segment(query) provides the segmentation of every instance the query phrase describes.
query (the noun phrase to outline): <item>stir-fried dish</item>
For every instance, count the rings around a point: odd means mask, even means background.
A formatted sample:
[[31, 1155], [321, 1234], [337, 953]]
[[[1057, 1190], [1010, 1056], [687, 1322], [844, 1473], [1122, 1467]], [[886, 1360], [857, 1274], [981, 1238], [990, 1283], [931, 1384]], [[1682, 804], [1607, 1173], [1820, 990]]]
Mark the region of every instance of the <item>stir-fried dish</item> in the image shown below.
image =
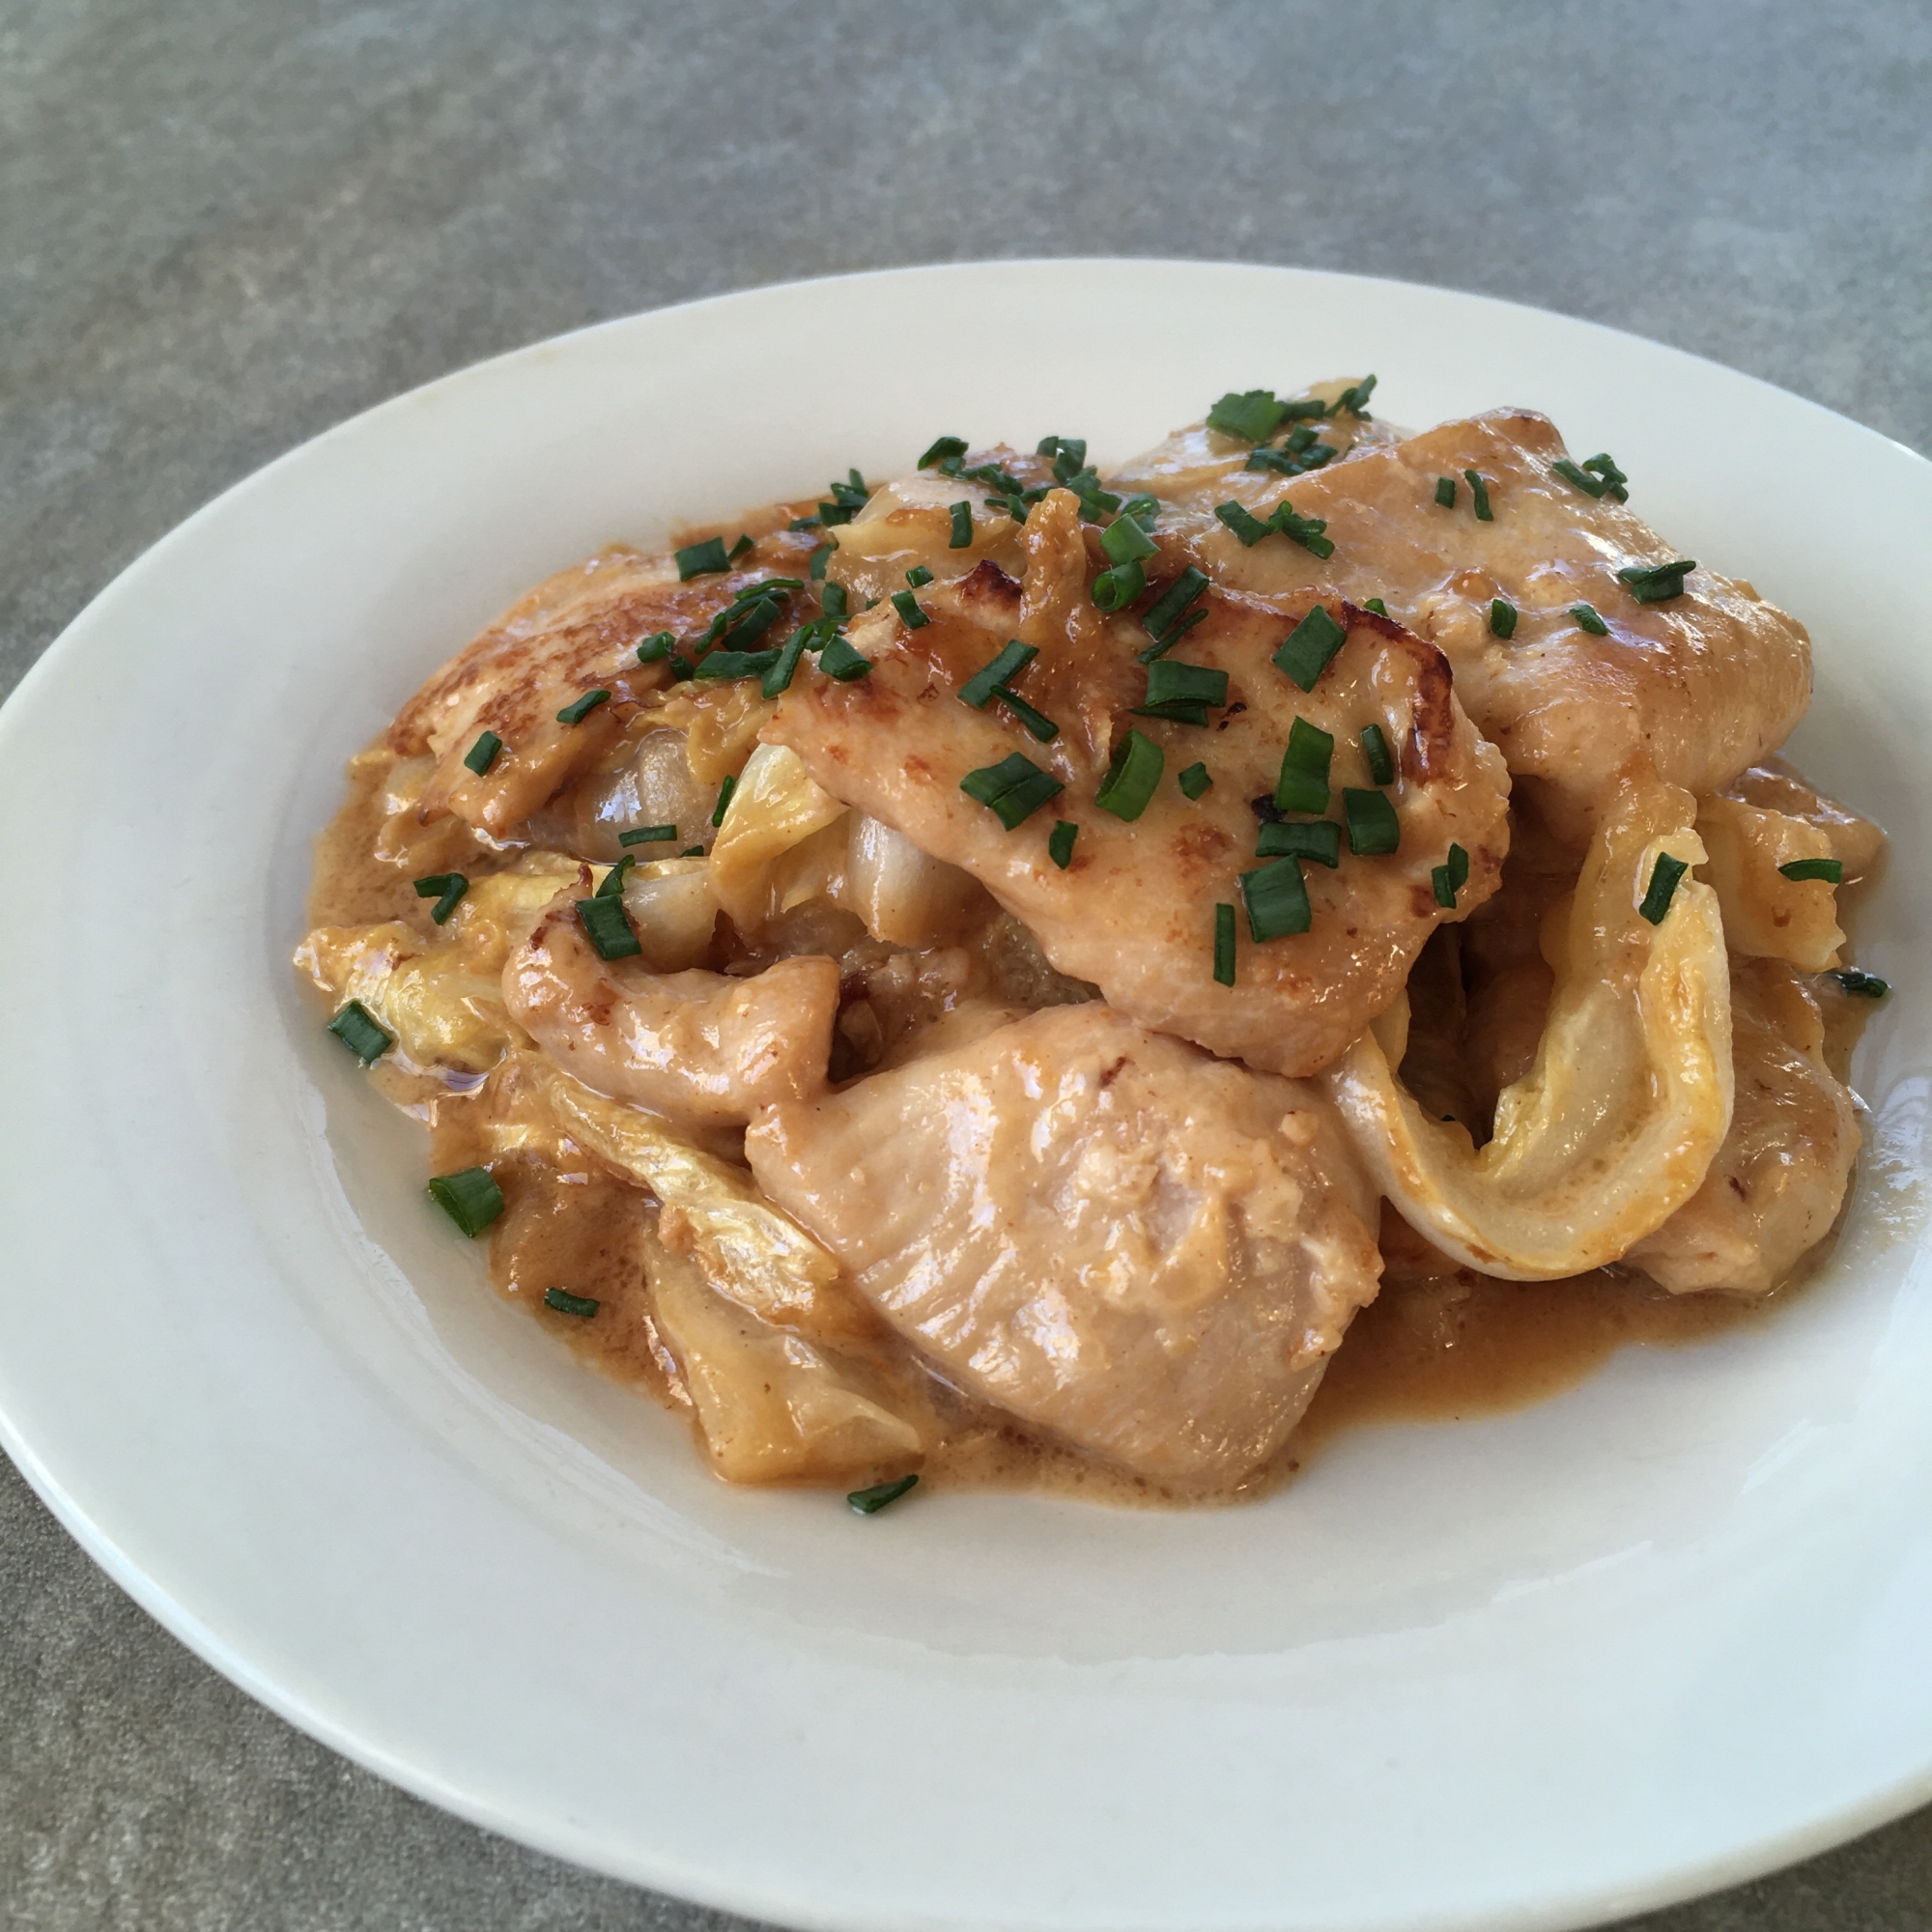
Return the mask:
[[1634, 484], [1607, 454], [1573, 460], [1545, 417], [1512, 409], [1405, 436], [1371, 414], [1373, 379], [1224, 396], [1203, 421], [1103, 475], [1081, 440], [1050, 435], [1031, 454], [942, 437], [889, 482], [849, 478], [655, 554], [613, 546], [542, 582], [437, 672], [351, 768], [351, 799], [323, 841], [301, 969], [329, 1001], [332, 1032], [430, 1134], [430, 1194], [464, 1236], [487, 1236], [497, 1285], [599, 1362], [687, 1413], [710, 1466], [730, 1482], [834, 1485], [869, 1512], [924, 1478], [1045, 1481], [1182, 1501], [1253, 1493], [1281, 1470], [1324, 1370], [1385, 1281], [1762, 1298], [1831, 1234], [1861, 1145], [1841, 1051], [1885, 985], [1850, 964], [1837, 895], [1876, 873], [1884, 836], [1776, 756], [1811, 696], [1807, 633], [1751, 588], [1672, 550], [1630, 507]]

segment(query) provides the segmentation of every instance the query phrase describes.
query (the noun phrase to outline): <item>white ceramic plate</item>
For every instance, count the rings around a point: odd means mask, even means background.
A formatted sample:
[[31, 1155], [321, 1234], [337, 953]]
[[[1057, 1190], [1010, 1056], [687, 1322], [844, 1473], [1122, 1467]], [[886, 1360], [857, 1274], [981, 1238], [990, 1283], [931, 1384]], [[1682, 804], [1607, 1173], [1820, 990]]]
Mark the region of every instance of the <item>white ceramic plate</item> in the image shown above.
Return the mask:
[[[1378, 1932], [1571, 1926], [1720, 1885], [1820, 1847], [1932, 1797], [1932, 1296], [1918, 1214], [1932, 990], [1924, 965], [1932, 651], [1924, 569], [1932, 466], [1848, 421], [1718, 366], [1577, 322], [1443, 291], [1286, 270], [1099, 261], [939, 268], [778, 288], [623, 321], [466, 371], [347, 423], [228, 493], [133, 565], [71, 626], [0, 715], [0, 895], [17, 921], [0, 965], [10, 1059], [0, 1126], [0, 1413], [7, 1449], [95, 1557], [202, 1657], [301, 1727], [439, 1804], [569, 1859], [731, 1909], [807, 1927]], [[1497, 1420], [1357, 1432], [1269, 1502], [1225, 1513], [1123, 1514], [1023, 1496], [940, 1494], [866, 1521], [830, 1495], [732, 1492], [704, 1474], [678, 1422], [582, 1371], [490, 1292], [421, 1189], [425, 1150], [321, 1029], [289, 972], [315, 832], [340, 797], [340, 767], [429, 669], [526, 584], [597, 545], [912, 460], [932, 436], [1087, 435], [1103, 462], [1150, 442], [1228, 388], [1376, 369], [1378, 411], [1413, 425], [1505, 402], [1549, 411], [1577, 449], [1613, 448], [1642, 511], [1687, 553], [1750, 579], [1813, 628], [1820, 696], [1797, 745], [1805, 768], [1889, 824], [1903, 855], [1863, 927], [1862, 958], [1899, 983], [1860, 1052], [1877, 1142], [1830, 1273], [1771, 1324], [1684, 1351], [1632, 1350], [1563, 1399]]]

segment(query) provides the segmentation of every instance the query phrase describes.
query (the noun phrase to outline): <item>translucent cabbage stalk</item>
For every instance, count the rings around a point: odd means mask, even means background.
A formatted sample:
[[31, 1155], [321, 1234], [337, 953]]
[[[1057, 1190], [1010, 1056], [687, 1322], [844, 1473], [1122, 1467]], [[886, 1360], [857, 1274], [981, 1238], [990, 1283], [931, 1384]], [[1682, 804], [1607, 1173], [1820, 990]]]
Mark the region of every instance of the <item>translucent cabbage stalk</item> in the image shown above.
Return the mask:
[[710, 886], [708, 861], [697, 858], [640, 864], [625, 880], [622, 895], [625, 909], [639, 943], [644, 963], [658, 973], [672, 973], [702, 965], [709, 949], [720, 908]]
[[1728, 968], [1717, 894], [1684, 874], [1658, 924], [1639, 912], [1662, 854], [1694, 867], [1705, 860], [1690, 794], [1653, 781], [1624, 785], [1592, 839], [1575, 894], [1552, 908], [1544, 927], [1544, 949], [1556, 979], [1548, 1019], [1531, 1070], [1498, 1096], [1492, 1139], [1477, 1150], [1463, 1126], [1426, 1114], [1397, 1079], [1406, 1029], [1406, 1000], [1364, 1035], [1322, 1077], [1381, 1190], [1415, 1230], [1447, 1254], [1487, 1274], [1519, 1280], [1560, 1279], [1616, 1261], [1696, 1193], [1730, 1126], [1734, 1087]]
[[856, 811], [852, 816], [839, 902], [862, 920], [873, 938], [921, 950], [956, 941], [975, 911], [991, 911], [988, 895], [968, 873], [929, 855], [906, 836], [879, 820]]
[[752, 753], [738, 781], [710, 856], [710, 887], [717, 900], [741, 930], [753, 931], [786, 906], [789, 879], [781, 864], [791, 851], [842, 817], [848, 809], [811, 780], [798, 754], [782, 745], [761, 745]]

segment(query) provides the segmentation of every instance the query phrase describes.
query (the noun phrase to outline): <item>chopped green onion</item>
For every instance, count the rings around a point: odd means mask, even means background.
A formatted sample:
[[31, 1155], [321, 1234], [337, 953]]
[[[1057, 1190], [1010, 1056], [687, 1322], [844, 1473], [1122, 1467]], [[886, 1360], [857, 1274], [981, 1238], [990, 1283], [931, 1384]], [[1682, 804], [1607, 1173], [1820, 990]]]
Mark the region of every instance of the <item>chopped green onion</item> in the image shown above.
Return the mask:
[[1240, 502], [1232, 499], [1215, 506], [1214, 516], [1237, 537], [1244, 547], [1252, 547], [1272, 531], [1273, 525], [1257, 518]]
[[1451, 843], [1446, 863], [1433, 868], [1431, 876], [1434, 895], [1438, 905], [1450, 909], [1455, 908], [1460, 891], [1466, 882], [1469, 869], [1469, 860], [1466, 851], [1458, 843]]
[[1152, 642], [1137, 654], [1137, 661], [1143, 664], [1150, 664], [1163, 655], [1177, 643], [1196, 625], [1205, 621], [1208, 613], [1205, 609], [1197, 609], [1183, 615]]
[[1391, 784], [1396, 778], [1396, 767], [1386, 737], [1378, 724], [1371, 724], [1360, 732], [1360, 741], [1373, 782], [1379, 786]]
[[1141, 526], [1144, 533], [1151, 534], [1151, 527], [1158, 519], [1163, 507], [1160, 498], [1147, 494], [1141, 494], [1128, 498], [1122, 506], [1121, 515], [1133, 520]]
[[1067, 439], [1050, 435], [1042, 440], [1037, 447], [1036, 453], [1052, 459], [1056, 477], [1064, 483], [1085, 466], [1088, 443], [1085, 439]]
[[1326, 810], [1329, 798], [1329, 779], [1334, 738], [1299, 716], [1293, 723], [1272, 801], [1278, 810], [1319, 814]]
[[697, 678], [711, 680], [727, 680], [764, 676], [778, 662], [781, 652], [778, 646], [754, 652], [723, 649], [715, 650], [699, 662], [696, 669]]
[[962, 500], [950, 505], [951, 528], [949, 548], [957, 549], [970, 547], [974, 538], [974, 526], [971, 500]]
[[1273, 655], [1272, 663], [1304, 692], [1311, 692], [1345, 640], [1348, 634], [1321, 604], [1313, 607]]
[[1452, 477], [1441, 476], [1436, 479], [1435, 491], [1435, 499], [1437, 504], [1446, 508], [1453, 508], [1456, 500], [1457, 493], [1457, 483]]
[[1131, 726], [1113, 754], [1109, 770], [1096, 794], [1096, 805], [1127, 823], [1138, 819], [1151, 802], [1164, 770], [1164, 756], [1158, 745]]
[[1608, 488], [1607, 482], [1586, 472], [1572, 461], [1564, 458], [1551, 465], [1553, 473], [1592, 498], [1601, 499]]
[[874, 1515], [915, 1488], [920, 1479], [914, 1472], [897, 1479], [849, 1492], [846, 1500], [854, 1512], [866, 1516]]
[[1227, 671], [1163, 658], [1148, 665], [1145, 705], [1150, 711], [1157, 711], [1160, 706], [1177, 703], [1221, 707], [1226, 705], [1229, 680]]
[[1646, 603], [1668, 601], [1684, 594], [1686, 574], [1697, 567], [1693, 559], [1678, 559], [1667, 563], [1654, 566], [1632, 566], [1618, 570], [1617, 575], [1637, 602]]
[[722, 826], [727, 811], [738, 782], [737, 775], [727, 775], [722, 782], [710, 823], [715, 828]]
[[1233, 986], [1236, 979], [1236, 909], [1231, 903], [1216, 903], [1214, 911], [1213, 978], [1220, 985]]
[[421, 877], [412, 882], [418, 897], [434, 897], [438, 900], [431, 912], [432, 923], [440, 926], [449, 919], [469, 889], [469, 880], [460, 872]]
[[1103, 530], [1100, 546], [1112, 564], [1122, 565], [1155, 554], [1158, 549], [1132, 515], [1122, 514]]
[[1363, 609], [1384, 618], [1389, 618], [1389, 613], [1384, 600], [1379, 597], [1372, 597], [1364, 601]]
[[971, 771], [960, 781], [960, 790], [994, 811], [1009, 832], [1064, 789], [1063, 782], [1016, 752], [996, 765]]
[[670, 655], [675, 643], [674, 634], [667, 630], [658, 632], [646, 638], [638, 644], [636, 654], [640, 665], [663, 661]]
[[620, 897], [594, 896], [575, 901], [575, 906], [583, 929], [601, 959], [613, 960], [640, 953], [641, 948], [625, 911]]
[[1318, 819], [1310, 821], [1277, 821], [1260, 827], [1257, 847], [1258, 856], [1268, 858], [1290, 856], [1318, 863], [1331, 869], [1339, 867], [1341, 827], [1332, 820]]
[[486, 729], [479, 735], [463, 761], [466, 767], [479, 776], [486, 775], [503, 748], [503, 741], [494, 732]]
[[705, 857], [705, 847], [701, 844], [695, 844], [682, 850], [678, 856], [683, 859]]
[[638, 863], [634, 855], [627, 852], [621, 856], [615, 864], [611, 867], [597, 888], [593, 896], [601, 898], [617, 897], [621, 896], [625, 879]]
[[486, 1167], [478, 1166], [429, 1179], [426, 1190], [467, 1237], [474, 1238], [500, 1216], [506, 1204], [499, 1186]]
[[1100, 573], [1095, 579], [1092, 590], [1093, 602], [1099, 610], [1110, 612], [1123, 609], [1145, 590], [1145, 570], [1138, 558]]
[[1477, 521], [1493, 522], [1493, 517], [1487, 483], [1477, 470], [1465, 469], [1463, 475], [1471, 487], [1475, 517]]
[[958, 688], [957, 696], [972, 708], [982, 709], [1038, 654], [1037, 648], [1011, 639], [991, 662]]
[[826, 569], [836, 547], [832, 542], [826, 542], [815, 548], [808, 560], [808, 574], [811, 581], [822, 582], [825, 577]]
[[1842, 862], [1834, 858], [1799, 859], [1779, 866], [1777, 869], [1782, 876], [1793, 881], [1821, 881], [1836, 886], [1842, 883]]
[[807, 643], [806, 630], [801, 626], [777, 652], [761, 678], [761, 695], [768, 698], [776, 698], [788, 689], [793, 679]]
[[1630, 479], [1605, 451], [1583, 461], [1583, 470], [1596, 472], [1602, 480], [1606, 494], [1619, 502], [1628, 501], [1627, 484]]
[[1284, 498], [1276, 506], [1270, 517], [1267, 526], [1287, 536], [1319, 557], [1325, 559], [1333, 554], [1335, 544], [1323, 534], [1326, 527], [1325, 520], [1302, 516]]
[[1343, 390], [1333, 406], [1330, 413], [1338, 413], [1345, 410], [1360, 417], [1367, 417], [1367, 412], [1364, 407], [1377, 385], [1378, 378], [1373, 374]]
[[1254, 442], [1264, 441], [1273, 435], [1288, 412], [1270, 390], [1258, 389], [1245, 392], [1231, 392], [1221, 397], [1210, 409], [1206, 418], [1207, 428]]
[[680, 580], [687, 582], [699, 575], [725, 573], [730, 567], [723, 538], [714, 536], [699, 543], [676, 550], [674, 557]]
[[917, 469], [923, 469], [954, 458], [962, 457], [967, 453], [969, 445], [964, 440], [953, 436], [941, 436], [935, 440], [918, 460]]
[[1212, 779], [1204, 763], [1198, 762], [1180, 771], [1176, 781], [1183, 793], [1189, 800], [1197, 800], [1211, 786]]
[[360, 1001], [351, 1000], [333, 1017], [327, 1028], [366, 1065], [370, 1065], [393, 1044], [393, 1036], [378, 1022]]
[[547, 1288], [543, 1297], [544, 1305], [556, 1312], [582, 1319], [589, 1319], [597, 1314], [600, 1304], [598, 1298], [579, 1295], [557, 1287]]
[[1844, 968], [1833, 972], [1831, 976], [1847, 994], [1874, 1000], [1883, 999], [1890, 989], [1889, 980], [1857, 968]]
[[754, 548], [754, 542], [749, 535], [742, 533], [727, 553], [727, 561], [734, 563], [742, 556]]
[[1047, 717], [1009, 690], [1003, 688], [995, 695], [1009, 708], [1033, 737], [1041, 742], [1050, 742], [1059, 735], [1059, 727], [1056, 722]]
[[920, 607], [912, 590], [903, 590], [893, 593], [890, 600], [908, 631], [924, 627], [930, 620], [928, 614]]
[[1501, 639], [1507, 640], [1513, 637], [1517, 624], [1519, 613], [1515, 607], [1502, 598], [1492, 599], [1489, 613], [1489, 627], [1492, 634]]
[[1166, 649], [1173, 639], [1169, 636], [1189, 607], [1207, 587], [1209, 581], [1206, 574], [1190, 564], [1162, 592], [1146, 613], [1143, 622], [1154, 643], [1154, 655]]
[[676, 835], [676, 824], [660, 824], [628, 830], [618, 835], [618, 842], [622, 847], [650, 843], [674, 841]]
[[1321, 419], [1330, 413], [1328, 407], [1319, 396], [1282, 399], [1284, 420]]
[[695, 668], [681, 653], [673, 652], [668, 662], [668, 668], [673, 681], [679, 682], [692, 680], [695, 676]]
[[1076, 822], [1059, 820], [1053, 827], [1048, 838], [1048, 854], [1053, 864], [1062, 870], [1066, 869], [1070, 863], [1079, 828]]
[[1689, 865], [1666, 853], [1659, 853], [1645, 895], [1638, 909], [1640, 916], [1655, 926], [1661, 924], [1667, 912], [1679, 883], [1689, 869]]
[[1595, 609], [1586, 602], [1570, 608], [1569, 613], [1576, 621], [1579, 628], [1589, 635], [1597, 637], [1608, 636], [1608, 626]]
[[1251, 937], [1258, 943], [1308, 931], [1312, 921], [1312, 911], [1297, 859], [1285, 856], [1239, 875], [1239, 885], [1248, 915]]
[[791, 518], [786, 526], [788, 532], [799, 533], [822, 527], [822, 520], [816, 516]]
[[1358, 856], [1390, 854], [1398, 851], [1401, 827], [1395, 807], [1384, 792], [1345, 787], [1343, 798], [1351, 852]]
[[838, 620], [843, 620], [850, 615], [848, 593], [843, 585], [836, 582], [825, 582], [822, 587], [820, 595], [821, 609], [826, 616]]
[[867, 675], [872, 668], [871, 661], [853, 647], [843, 634], [835, 634], [821, 649], [818, 659], [819, 669], [838, 681], [852, 681]]
[[906, 582], [914, 591], [933, 582], [933, 573], [923, 565], [914, 567], [906, 572]]

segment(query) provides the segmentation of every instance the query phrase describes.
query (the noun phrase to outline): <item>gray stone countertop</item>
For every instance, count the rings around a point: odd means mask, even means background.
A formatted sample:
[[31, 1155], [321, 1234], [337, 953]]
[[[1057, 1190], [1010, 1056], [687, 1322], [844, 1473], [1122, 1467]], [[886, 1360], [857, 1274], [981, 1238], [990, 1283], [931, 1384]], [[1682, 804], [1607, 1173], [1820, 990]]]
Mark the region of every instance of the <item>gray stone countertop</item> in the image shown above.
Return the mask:
[[[1597, 319], [1699, 352], [1802, 392], [1924, 451], [1932, 445], [1932, 16], [1921, 0], [1747, 4], [1199, 5], [735, 6], [258, 0], [9, 0], [0, 30], [0, 693], [118, 570], [217, 491], [346, 415], [473, 359], [599, 319], [773, 280], [913, 262], [1015, 255], [1183, 255], [1339, 268], [1467, 288]], [[0, 1461], [0, 1919], [16, 1928], [723, 1928], [739, 1922], [588, 1875], [454, 1821], [354, 1768], [248, 1701], [148, 1620], [87, 1560]], [[1932, 1923], [1932, 1812], [1922, 1812], [1795, 1870], [1638, 1921], [1652, 1932], [1919, 1932]]]

